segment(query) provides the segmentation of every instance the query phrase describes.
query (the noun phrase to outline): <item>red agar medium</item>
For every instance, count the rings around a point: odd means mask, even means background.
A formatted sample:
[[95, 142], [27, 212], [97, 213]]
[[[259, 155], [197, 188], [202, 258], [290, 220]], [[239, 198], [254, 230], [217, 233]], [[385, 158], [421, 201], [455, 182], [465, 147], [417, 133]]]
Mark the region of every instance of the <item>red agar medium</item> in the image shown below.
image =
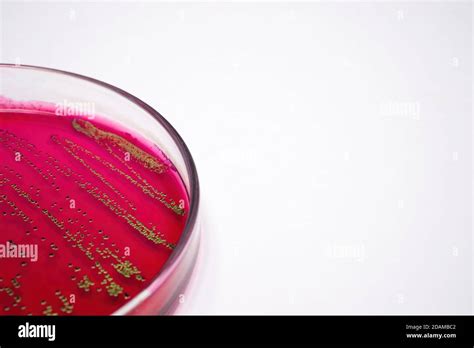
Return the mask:
[[97, 117], [59, 116], [50, 108], [37, 104], [33, 110], [10, 104], [7, 99], [0, 99], [0, 298], [0, 315], [103, 315], [112, 314], [136, 296], [157, 276], [178, 242], [185, 226], [189, 204], [187, 192], [182, 180], [175, 167], [157, 147], [146, 144], [139, 136]]

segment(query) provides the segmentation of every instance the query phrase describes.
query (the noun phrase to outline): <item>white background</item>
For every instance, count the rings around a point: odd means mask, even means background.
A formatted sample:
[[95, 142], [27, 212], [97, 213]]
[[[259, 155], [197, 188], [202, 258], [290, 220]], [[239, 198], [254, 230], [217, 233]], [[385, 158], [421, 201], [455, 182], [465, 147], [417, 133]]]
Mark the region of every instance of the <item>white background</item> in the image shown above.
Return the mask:
[[2, 2], [1, 9], [1, 61], [46, 66], [88, 75], [119, 86], [152, 105], [171, 122], [186, 141], [198, 166], [202, 188], [203, 240], [199, 263], [179, 314], [313, 314], [472, 313], [472, 124], [472, 4], [447, 2], [428, 3], [278, 2], [213, 3], [192, 2]]

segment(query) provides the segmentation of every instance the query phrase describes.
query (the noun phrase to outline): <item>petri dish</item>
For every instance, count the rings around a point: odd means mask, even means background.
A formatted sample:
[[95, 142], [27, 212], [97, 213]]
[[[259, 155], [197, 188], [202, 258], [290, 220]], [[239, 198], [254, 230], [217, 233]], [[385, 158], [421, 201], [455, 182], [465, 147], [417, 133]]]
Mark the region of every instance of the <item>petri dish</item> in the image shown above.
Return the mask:
[[200, 233], [199, 214], [199, 183], [194, 161], [184, 141], [167, 120], [151, 107], [133, 95], [99, 80], [69, 72], [34, 66], [0, 64], [0, 204], [0, 315], [139, 315], [172, 314], [178, 305], [193, 271], [199, 250]]

